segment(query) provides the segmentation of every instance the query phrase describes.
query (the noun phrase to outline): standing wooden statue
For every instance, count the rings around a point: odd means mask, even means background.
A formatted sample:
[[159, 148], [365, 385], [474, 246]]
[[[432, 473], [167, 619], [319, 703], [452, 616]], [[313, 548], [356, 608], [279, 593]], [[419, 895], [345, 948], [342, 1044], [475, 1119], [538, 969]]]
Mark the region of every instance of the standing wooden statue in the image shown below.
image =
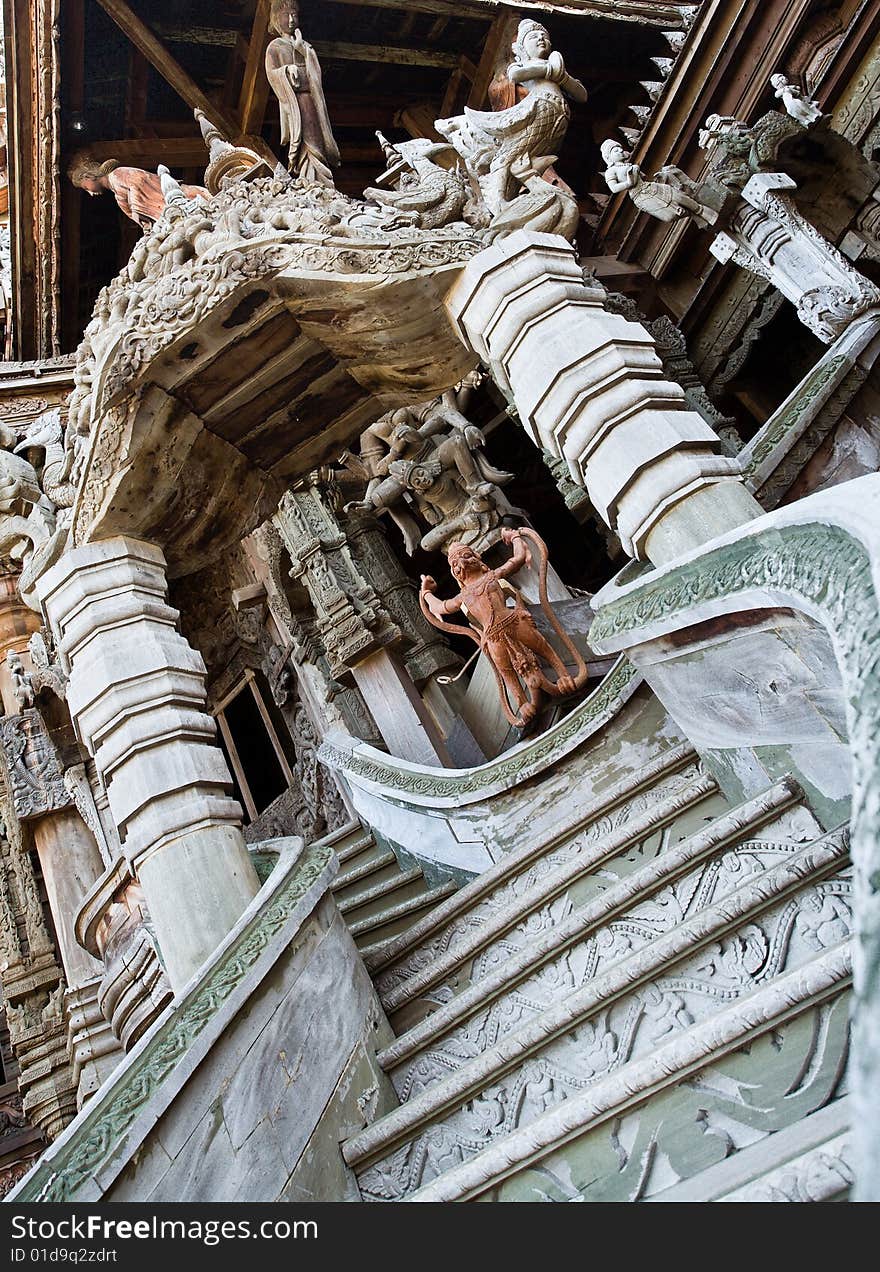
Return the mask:
[[303, 39], [299, 26], [298, 3], [294, 0], [273, 0], [270, 11], [270, 29], [278, 36], [268, 45], [265, 64], [268, 81], [279, 101], [282, 144], [289, 147], [289, 170], [304, 181], [334, 186], [331, 168], [339, 166], [341, 159], [332, 131], [323, 90], [321, 68], [314, 48]]
[[[542, 693], [557, 698], [570, 695], [584, 686], [589, 675], [584, 659], [560, 625], [547, 599], [548, 552], [544, 541], [529, 528], [502, 530], [502, 539], [513, 548], [513, 557], [501, 566], [491, 570], [473, 549], [462, 543], [452, 544], [448, 550], [449, 568], [461, 591], [446, 602], [435, 596], [437, 584], [433, 578], [423, 575], [419, 601], [426, 618], [438, 629], [471, 637], [492, 665], [506, 718], [516, 727], [524, 727], [536, 717], [542, 704]], [[543, 612], [573, 659], [576, 671], [572, 677], [559, 655], [539, 630], [520, 593], [509, 584], [502, 588], [501, 582], [532, 561], [527, 539], [536, 546], [540, 559], [540, 595]], [[443, 616], [463, 611], [471, 622], [469, 627], [446, 623]], [[548, 664], [556, 676], [555, 682], [549, 679], [541, 664]]]

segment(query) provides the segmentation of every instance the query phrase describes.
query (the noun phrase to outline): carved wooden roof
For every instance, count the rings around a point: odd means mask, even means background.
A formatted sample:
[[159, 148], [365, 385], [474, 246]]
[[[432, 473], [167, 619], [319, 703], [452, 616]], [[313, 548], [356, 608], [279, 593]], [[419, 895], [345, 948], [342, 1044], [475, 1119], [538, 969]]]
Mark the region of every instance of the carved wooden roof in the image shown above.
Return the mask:
[[[11, 110], [13, 261], [17, 276], [15, 357], [43, 357], [74, 348], [99, 289], [128, 256], [138, 229], [123, 219], [110, 198], [91, 199], [70, 187], [63, 174], [71, 154], [82, 148], [151, 170], [164, 161], [181, 180], [200, 180], [205, 151], [193, 119], [192, 105], [203, 105], [229, 133], [259, 135], [281, 155], [278, 110], [263, 73], [269, 0], [63, 0], [3, 0], [15, 108]], [[320, 54], [330, 114], [344, 161], [337, 181], [343, 192], [360, 193], [384, 166], [374, 131], [379, 127], [393, 140], [424, 134], [433, 119], [470, 105], [485, 107], [491, 76], [509, 61], [510, 36], [520, 16], [546, 20], [570, 70], [590, 86], [591, 102], [576, 111], [560, 167], [594, 222], [600, 209], [588, 196], [603, 191], [597, 145], [616, 123], [638, 124], [627, 108], [652, 103], [641, 82], [660, 78], [652, 57], [670, 57], [669, 31], [684, 33], [700, 6], [675, 0], [524, 0], [515, 6], [495, 0], [300, 0], [300, 26]]]

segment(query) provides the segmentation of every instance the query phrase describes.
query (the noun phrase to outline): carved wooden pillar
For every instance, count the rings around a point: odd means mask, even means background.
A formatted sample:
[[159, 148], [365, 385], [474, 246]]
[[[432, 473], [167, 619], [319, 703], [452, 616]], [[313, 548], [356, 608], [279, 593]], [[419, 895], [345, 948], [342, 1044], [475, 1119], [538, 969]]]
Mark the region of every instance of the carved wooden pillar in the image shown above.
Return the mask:
[[76, 809], [58, 754], [39, 709], [31, 708], [0, 719], [0, 733], [9, 781], [10, 805], [18, 822], [28, 827], [39, 859], [67, 987], [63, 1001], [68, 1030], [67, 1046], [80, 1105], [95, 1092], [121, 1058], [121, 1052], [98, 1005], [98, 991], [103, 967], [78, 943], [74, 933], [74, 919], [86, 894], [104, 870], [104, 862], [95, 839]]
[[373, 587], [358, 568], [346, 536], [319, 487], [311, 483], [286, 494], [274, 519], [292, 559], [292, 574], [307, 588], [316, 616], [318, 633], [329, 660], [331, 675], [338, 679], [351, 679], [357, 685], [391, 753], [414, 762], [431, 765], [450, 765], [448, 753], [436, 724], [421, 697], [397, 650], [403, 635]]
[[854, 320], [873, 310], [880, 312], [880, 290], [855, 268], [845, 256], [828, 242], [799, 212], [790, 193], [797, 188], [796, 182], [785, 173], [760, 173], [750, 178], [742, 191], [742, 199], [730, 221], [728, 230], [717, 235], [709, 250], [722, 262], [731, 261], [769, 281], [795, 306], [799, 318], [823, 343], [832, 344]]
[[722, 454], [718, 435], [687, 403], [682, 388], [666, 378], [652, 339], [645, 327], [604, 310], [605, 290], [585, 285], [574, 249], [560, 237], [519, 231], [472, 258], [446, 302], [463, 340], [486, 362], [503, 391], [512, 395], [523, 427], [538, 446], [565, 460], [574, 479], [585, 486], [592, 503], [630, 555], [660, 564], [760, 514], [761, 508], [744, 487], [736, 460]]
[[63, 665], [69, 673], [68, 705], [78, 730], [100, 772], [124, 854], [143, 887], [162, 957], [174, 989], [179, 989], [214, 951], [259, 889], [259, 883], [243, 841], [240, 807], [230, 794], [232, 782], [223, 755], [215, 743], [215, 724], [205, 710], [205, 663], [176, 630], [177, 613], [166, 602], [165, 556], [156, 546], [121, 536], [72, 549], [39, 581], [39, 595], [52, 628]]

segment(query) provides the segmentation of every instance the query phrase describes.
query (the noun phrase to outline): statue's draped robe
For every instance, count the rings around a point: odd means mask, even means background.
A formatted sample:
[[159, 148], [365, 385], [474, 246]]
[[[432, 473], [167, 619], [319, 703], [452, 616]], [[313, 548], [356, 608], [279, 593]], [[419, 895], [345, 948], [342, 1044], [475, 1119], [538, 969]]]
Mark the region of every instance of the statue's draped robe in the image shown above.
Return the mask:
[[266, 71], [269, 82], [279, 101], [281, 125], [281, 142], [289, 147], [289, 169], [304, 179], [333, 185], [331, 169], [341, 164], [340, 155], [332, 130], [323, 91], [320, 64], [312, 46], [303, 44], [298, 52], [291, 37], [279, 37], [271, 42], [266, 52]]

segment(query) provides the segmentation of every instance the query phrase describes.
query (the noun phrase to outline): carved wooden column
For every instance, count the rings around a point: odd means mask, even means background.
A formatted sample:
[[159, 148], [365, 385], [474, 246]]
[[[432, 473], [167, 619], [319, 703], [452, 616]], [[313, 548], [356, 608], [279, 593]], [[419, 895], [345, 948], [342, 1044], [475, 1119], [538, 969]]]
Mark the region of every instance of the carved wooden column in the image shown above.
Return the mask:
[[402, 632], [390, 616], [371, 583], [364, 578], [353, 557], [346, 536], [317, 485], [309, 484], [286, 493], [274, 519], [292, 559], [292, 574], [306, 586], [317, 618], [317, 630], [329, 659], [331, 674], [338, 679], [352, 679], [359, 689], [391, 753], [412, 762], [433, 765], [450, 765], [449, 756], [439, 731], [396, 647], [401, 643]]
[[744, 487], [736, 460], [721, 454], [720, 438], [699, 414], [688, 407], [682, 387], [666, 378], [652, 339], [644, 327], [603, 309], [604, 289], [585, 285], [574, 249], [560, 237], [519, 231], [472, 258], [446, 302], [462, 338], [486, 362], [503, 391], [512, 395], [523, 427], [537, 446], [566, 461], [573, 478], [585, 486], [594, 507], [618, 536], [628, 554], [660, 564], [760, 514], [761, 508]]
[[799, 212], [790, 193], [798, 188], [795, 180], [783, 173], [760, 173], [752, 176], [743, 188], [741, 202], [731, 218], [728, 230], [717, 235], [709, 250], [723, 263], [731, 260], [747, 270], [769, 280], [795, 307], [799, 318], [823, 343], [832, 344], [854, 320], [873, 310], [880, 312], [880, 290], [853, 266], [845, 256], [828, 242]]
[[68, 705], [77, 727], [100, 772], [124, 854], [142, 886], [172, 987], [179, 990], [218, 946], [258, 890], [259, 884], [243, 841], [240, 807], [230, 794], [232, 783], [223, 755], [215, 743], [215, 724], [205, 710], [205, 663], [176, 630], [177, 613], [166, 602], [165, 556], [155, 545], [121, 536], [72, 549], [39, 581], [39, 596], [52, 628], [63, 665], [69, 673]]

